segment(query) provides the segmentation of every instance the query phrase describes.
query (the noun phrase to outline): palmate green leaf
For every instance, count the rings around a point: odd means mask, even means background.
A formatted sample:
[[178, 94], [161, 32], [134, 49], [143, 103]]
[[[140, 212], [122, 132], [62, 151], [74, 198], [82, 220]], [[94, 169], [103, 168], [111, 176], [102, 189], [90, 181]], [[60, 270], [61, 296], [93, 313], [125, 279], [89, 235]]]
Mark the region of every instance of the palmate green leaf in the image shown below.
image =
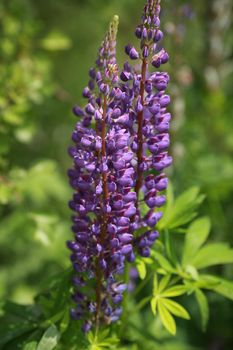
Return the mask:
[[163, 217], [160, 221], [158, 225], [159, 230], [170, 229], [174, 229], [179, 227], [189, 222], [197, 215], [196, 210], [197, 208], [204, 199], [204, 196], [199, 194], [199, 188], [195, 187], [192, 187], [181, 195], [175, 200], [173, 204], [170, 204], [169, 210], [166, 210]]
[[55, 348], [60, 338], [60, 334], [56, 326], [55, 325], [51, 325], [45, 332], [42, 337], [38, 345], [37, 350], [51, 350]]
[[187, 286], [183, 285], [175, 285], [177, 286], [173, 286], [165, 290], [162, 294], [163, 297], [174, 297], [182, 295], [186, 293], [187, 293], [188, 289]]
[[189, 314], [183, 306], [176, 302], [172, 300], [165, 298], [163, 298], [160, 300], [167, 309], [174, 315], [178, 317], [180, 317], [188, 320], [190, 319], [190, 315]]
[[173, 317], [164, 304], [160, 299], [158, 302], [158, 310], [161, 321], [164, 326], [168, 331], [170, 333], [173, 335], [177, 334], [176, 333], [176, 325], [175, 321]]
[[210, 219], [207, 217], [202, 217], [202, 218], [195, 220], [189, 227], [186, 234], [185, 238], [185, 242], [183, 251], [182, 264], [184, 266], [188, 264], [192, 259], [195, 255], [199, 249], [205, 242], [208, 237], [210, 230]]
[[93, 332], [89, 332], [87, 336], [87, 341], [88, 339], [89, 345], [88, 350], [95, 350], [116, 349], [117, 344], [119, 343], [119, 339], [114, 335], [111, 336], [110, 333], [110, 329], [104, 329], [95, 334]]
[[119, 339], [117, 337], [111, 336], [113, 337], [110, 337], [99, 343], [98, 345], [100, 349], [115, 349], [118, 343], [119, 343]]
[[205, 295], [200, 289], [196, 289], [195, 291], [195, 295], [199, 308], [201, 316], [201, 327], [204, 332], [205, 332], [209, 317], [209, 310], [208, 301]]
[[192, 263], [196, 268], [200, 269], [215, 265], [231, 263], [233, 263], [233, 249], [230, 248], [228, 244], [224, 243], [212, 243], [200, 249], [193, 259]]

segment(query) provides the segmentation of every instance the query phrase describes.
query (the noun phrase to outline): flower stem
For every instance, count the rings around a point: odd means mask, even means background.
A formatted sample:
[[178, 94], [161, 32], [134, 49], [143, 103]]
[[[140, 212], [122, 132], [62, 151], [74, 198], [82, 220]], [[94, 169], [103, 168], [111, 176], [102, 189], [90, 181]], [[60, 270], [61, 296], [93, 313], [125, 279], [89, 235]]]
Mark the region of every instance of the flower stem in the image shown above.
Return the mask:
[[[102, 247], [104, 244], [107, 232], [107, 216], [104, 210], [104, 206], [107, 202], [108, 198], [107, 177], [107, 173], [103, 171], [102, 176], [103, 195], [102, 197], [103, 201], [102, 202], [102, 221], [100, 239], [100, 243]], [[96, 331], [98, 331], [100, 319], [101, 307], [101, 289], [103, 274], [100, 267], [100, 258], [98, 257], [96, 261], [96, 305], [97, 303], [96, 310]], [[106, 124], [107, 102], [107, 98], [105, 95], [104, 97], [103, 114], [102, 119], [101, 132], [102, 146], [101, 155], [102, 161], [106, 159]]]
[[[137, 198], [136, 207], [138, 207], [139, 203], [138, 204], [139, 198], [139, 192], [142, 185], [143, 177], [143, 172], [141, 168], [141, 165], [143, 161], [143, 135], [142, 131], [143, 127], [143, 110], [138, 113], [137, 119], [138, 123], [138, 129], [137, 134], [138, 140], [137, 161], [137, 178], [135, 187], [135, 191], [137, 195]], [[145, 82], [146, 78], [147, 66], [148, 64], [146, 59], [144, 58], [142, 61], [141, 77], [140, 90], [141, 102], [143, 106], [144, 104], [144, 100]]]

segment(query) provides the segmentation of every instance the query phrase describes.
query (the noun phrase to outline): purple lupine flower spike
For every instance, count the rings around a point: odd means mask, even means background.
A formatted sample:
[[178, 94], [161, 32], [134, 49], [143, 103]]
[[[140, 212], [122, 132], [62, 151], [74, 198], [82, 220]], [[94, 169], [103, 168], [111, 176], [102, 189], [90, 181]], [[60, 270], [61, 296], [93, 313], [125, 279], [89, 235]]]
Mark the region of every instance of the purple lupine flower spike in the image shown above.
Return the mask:
[[[135, 66], [133, 66], [127, 62], [120, 76], [123, 83], [121, 88], [125, 95], [125, 100], [127, 104], [129, 118], [128, 125], [131, 126], [131, 136], [132, 140], [131, 147], [134, 153], [136, 181], [135, 188], [137, 199], [136, 203], [137, 211], [133, 218], [135, 229], [146, 226], [152, 228], [135, 239], [134, 242], [140, 254], [145, 257], [150, 255], [150, 247], [159, 235], [154, 227], [162, 216], [161, 212], [154, 210], [164, 204], [166, 199], [164, 195], [160, 195], [159, 192], [165, 190], [167, 186], [167, 180], [166, 176], [162, 171], [172, 163], [172, 158], [168, 155], [166, 150], [169, 145], [169, 127], [171, 116], [167, 111], [167, 107], [170, 102], [170, 97], [165, 92], [170, 78], [166, 72], [158, 71], [154, 72], [153, 67], [158, 68], [167, 62], [169, 58], [168, 54], [161, 46], [160, 42], [163, 37], [163, 32], [159, 29], [160, 23], [159, 15], [160, 13], [160, 0], [147, 0], [142, 17], [141, 22], [136, 29], [135, 34], [140, 41], [141, 54], [129, 44], [125, 50], [131, 60], [140, 59], [140, 69], [138, 60]], [[141, 197], [148, 207], [148, 211], [145, 216], [142, 215], [140, 205]]]
[[[75, 146], [70, 148], [69, 152], [73, 159], [74, 167], [68, 172], [71, 186], [76, 190], [69, 206], [74, 212], [72, 229], [74, 233], [74, 240], [67, 243], [69, 248], [72, 252], [71, 259], [75, 271], [73, 299], [77, 306], [71, 310], [71, 316], [75, 319], [81, 319], [85, 322], [82, 329], [86, 332], [90, 330], [93, 324], [110, 323], [118, 320], [121, 313], [120, 303], [126, 286], [120, 282], [120, 276], [124, 270], [125, 260], [133, 258], [131, 227], [130, 218], [136, 213], [135, 201], [137, 196], [129, 194], [130, 188], [134, 186], [134, 170], [131, 164], [133, 154], [129, 146], [130, 134], [127, 128], [123, 127], [124, 111], [118, 107], [119, 103], [118, 72], [115, 55], [116, 37], [118, 19], [116, 15], [99, 50], [95, 69], [91, 69], [89, 73], [95, 87], [93, 89], [85, 88], [83, 96], [89, 100], [84, 110], [75, 106], [74, 113], [82, 117], [82, 121], [77, 124], [72, 136]], [[93, 285], [86, 294], [86, 290], [91, 283]], [[94, 128], [90, 128], [91, 121], [95, 124]]]
[[[155, 227], [163, 213], [154, 209], [164, 205], [166, 198], [160, 192], [166, 189], [168, 180], [163, 171], [173, 161], [166, 151], [169, 144], [169, 126], [171, 115], [166, 111], [171, 99], [165, 92], [169, 79], [167, 72], [158, 71], [150, 73], [149, 68], [159, 67], [168, 61], [168, 54], [159, 45], [164, 35], [159, 28], [160, 0], [148, 0], [145, 6], [141, 24], [137, 28], [135, 34], [140, 40], [140, 51], [131, 45], [127, 45], [125, 50], [130, 59], [137, 62], [135, 67], [125, 61], [124, 68], [119, 77], [116, 59], [116, 36], [119, 17], [115, 16], [99, 50], [95, 67], [90, 69], [88, 86], [83, 89], [83, 97], [88, 100], [84, 108], [75, 105], [73, 110], [75, 115], [81, 118], [72, 134], [74, 145], [68, 150], [73, 160], [73, 168], [68, 171], [70, 182], [75, 192], [69, 204], [74, 213], [72, 217], [73, 225], [74, 239], [66, 244], [72, 253], [71, 258], [75, 273], [73, 277], [74, 292], [72, 297], [76, 307], [71, 310], [72, 319], [83, 321], [83, 331], [88, 332], [94, 325], [107, 324], [118, 320], [122, 311], [120, 304], [127, 286], [122, 282], [120, 276], [124, 271], [125, 261], [133, 262], [135, 258], [134, 247], [144, 258], [149, 256], [151, 247], [159, 234]], [[134, 238], [137, 228], [144, 228], [143, 234]], [[148, 211], [142, 216], [141, 206], [143, 200]]]

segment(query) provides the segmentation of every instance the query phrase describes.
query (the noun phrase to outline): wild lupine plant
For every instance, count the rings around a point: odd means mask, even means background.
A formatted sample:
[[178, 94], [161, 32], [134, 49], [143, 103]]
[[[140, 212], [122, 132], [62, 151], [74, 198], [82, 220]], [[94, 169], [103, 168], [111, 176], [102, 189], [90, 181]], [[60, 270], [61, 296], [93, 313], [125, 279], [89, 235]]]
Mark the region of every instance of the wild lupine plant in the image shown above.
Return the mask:
[[[226, 243], [207, 242], [211, 227], [209, 217], [196, 218], [198, 207], [205, 198], [195, 186], [178, 195], [173, 193], [172, 186], [163, 170], [173, 162], [168, 154], [170, 113], [166, 110], [170, 100], [165, 92], [170, 78], [163, 68], [169, 56], [162, 46], [163, 33], [160, 29], [160, 0], [147, 0], [141, 21], [134, 31], [139, 45], [128, 44], [125, 49], [128, 59], [121, 70], [118, 66], [116, 56], [116, 41], [118, 17], [114, 17], [99, 49], [94, 67], [90, 69], [88, 86], [83, 89], [83, 97], [87, 100], [84, 108], [75, 105], [73, 112], [79, 119], [72, 135], [73, 146], [68, 149], [74, 163], [68, 174], [75, 194], [69, 204], [73, 211], [72, 222], [73, 238], [67, 244], [70, 250], [73, 267], [60, 272], [47, 283], [40, 281], [45, 291], [36, 296], [34, 305], [20, 305], [11, 301], [1, 302], [0, 331], [0, 349], [45, 350], [102, 350], [106, 349], [129, 350], [181, 349], [190, 350], [199, 347], [200, 329], [206, 330], [209, 314], [208, 300], [205, 292], [215, 292], [233, 300], [233, 282], [211, 274], [208, 268], [233, 262], [233, 249]], [[53, 228], [59, 226], [51, 226], [51, 236], [47, 239], [46, 228], [54, 219], [37, 212], [28, 213], [25, 220], [22, 210], [17, 214], [13, 210], [9, 220], [3, 220], [0, 234], [9, 238], [8, 232], [20, 231], [33, 220], [39, 223], [35, 239], [41, 238], [51, 256], [51, 262], [61, 266], [60, 251], [56, 261], [53, 257]], [[26, 197], [24, 207], [28, 208], [28, 190], [47, 188], [56, 177], [45, 174], [45, 166], [29, 172], [28, 178], [20, 173], [20, 181], [17, 185]], [[193, 338], [183, 328], [181, 337], [173, 338], [166, 333], [176, 334], [176, 317], [187, 319], [193, 318], [191, 325]], [[57, 182], [51, 193], [59, 191], [59, 198], [63, 199], [62, 182]], [[222, 336], [219, 324], [214, 333]], [[40, 181], [34, 187], [31, 177]], [[31, 225], [26, 234], [28, 239], [32, 231]], [[13, 267], [12, 274], [19, 278]], [[32, 252], [34, 246], [28, 240]], [[192, 344], [183, 341], [188, 338]], [[6, 212], [13, 209], [8, 206]], [[45, 187], [41, 183], [42, 177]]]
[[[233, 251], [227, 246], [219, 244], [217, 251], [214, 246], [202, 247], [209, 234], [210, 227], [209, 218], [202, 218], [193, 222], [188, 228], [183, 229], [196, 215], [196, 207], [205, 199], [199, 193], [197, 188], [192, 188], [174, 201], [172, 187], [168, 187], [168, 179], [163, 170], [172, 164], [172, 160], [167, 151], [170, 143], [169, 130], [171, 116], [167, 109], [171, 99], [166, 93], [170, 75], [161, 68], [170, 58], [162, 45], [163, 33], [160, 28], [160, 0], [147, 0], [140, 22], [135, 31], [138, 42], [137, 48], [130, 44], [126, 45], [125, 49], [128, 59], [120, 71], [116, 57], [116, 37], [119, 17], [115, 16], [99, 49], [95, 66], [89, 70], [90, 81], [83, 91], [83, 97], [87, 99], [85, 107], [74, 106], [73, 112], [80, 118], [72, 135], [74, 145], [68, 150], [73, 160], [73, 167], [68, 172], [71, 186], [76, 190], [69, 204], [74, 213], [72, 217], [74, 238], [66, 244], [70, 250], [73, 267], [72, 307], [70, 311], [72, 320], [81, 320], [83, 333], [88, 333], [87, 338], [92, 349], [100, 349], [113, 346], [113, 338], [108, 336], [110, 329], [117, 329], [118, 337], [130, 323], [127, 319], [149, 304], [154, 315], [158, 315], [163, 326], [172, 334], [176, 334], [176, 324], [173, 316], [190, 319], [189, 313], [183, 306], [171, 299], [186, 294], [194, 294], [202, 316], [202, 329], [206, 327], [208, 316], [208, 303], [202, 289], [213, 290], [232, 299], [233, 295], [229, 295], [229, 283], [212, 276], [199, 274], [198, 269], [220, 263], [233, 262]], [[181, 259], [174, 253], [173, 239], [169, 232], [185, 232], [186, 236]], [[137, 297], [146, 285], [153, 285], [151, 295], [145, 296], [137, 305]], [[143, 281], [135, 288], [135, 276], [137, 276]], [[168, 199], [164, 212], [160, 209]], [[118, 321], [117, 328], [109, 326]], [[128, 306], [133, 302], [136, 307]]]
[[135, 65], [126, 62], [119, 76], [116, 58], [116, 38], [118, 22], [117, 15], [113, 20], [99, 50], [95, 67], [90, 69], [90, 81], [83, 91], [83, 97], [87, 99], [86, 108], [74, 107], [74, 114], [81, 117], [72, 135], [74, 146], [70, 148], [69, 152], [73, 159], [73, 168], [69, 170], [70, 184], [76, 190], [69, 206], [74, 212], [72, 218], [73, 224], [74, 240], [68, 242], [68, 247], [72, 251], [71, 258], [75, 272], [73, 279], [74, 289], [72, 297], [77, 306], [71, 310], [72, 319], [84, 320], [83, 331], [88, 332], [94, 325], [97, 329], [101, 324], [109, 324], [118, 320], [122, 312], [121, 302], [127, 286], [123, 280], [126, 263], [133, 263], [138, 252], [142, 257], [149, 257], [151, 247], [159, 235], [156, 225], [162, 216], [162, 212], [157, 210], [165, 203], [165, 196], [159, 193], [167, 188], [167, 177], [162, 171], [173, 162], [166, 150], [169, 145], [169, 126], [171, 115], [166, 111], [171, 99], [165, 93], [169, 79], [168, 74], [157, 69], [169, 60], [168, 53], [160, 46], [163, 35], [160, 29], [160, 0], [148, 0], [145, 6], [141, 21], [134, 34], [140, 41], [140, 51], [131, 45], [127, 45], [125, 50], [130, 59]]

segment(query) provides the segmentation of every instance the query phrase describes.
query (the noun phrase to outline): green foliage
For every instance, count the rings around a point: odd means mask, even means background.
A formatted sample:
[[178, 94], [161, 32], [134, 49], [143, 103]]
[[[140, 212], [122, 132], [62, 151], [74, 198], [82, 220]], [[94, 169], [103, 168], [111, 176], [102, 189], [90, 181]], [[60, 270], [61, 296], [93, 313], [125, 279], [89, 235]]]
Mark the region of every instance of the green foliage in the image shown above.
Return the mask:
[[89, 343], [89, 345], [88, 350], [116, 349], [118, 348], [117, 346], [119, 342], [119, 339], [115, 336], [110, 336], [110, 331], [107, 329], [103, 331], [99, 331], [96, 335], [91, 332], [88, 334], [87, 339]]
[[199, 189], [196, 187], [191, 188], [174, 200], [173, 198], [171, 185], [167, 192], [167, 204], [164, 211], [164, 215], [158, 226], [160, 230], [166, 229], [173, 230], [179, 228], [188, 223], [193, 219], [194, 219], [197, 214], [196, 209], [204, 199], [204, 196], [199, 194]]
[[192, 259], [207, 239], [210, 232], [210, 220], [208, 217], [204, 217], [194, 221], [189, 227], [187, 231], [187, 233], [185, 237], [185, 241], [182, 258], [182, 265], [184, 266], [188, 264]]
[[51, 350], [55, 348], [58, 343], [60, 336], [60, 334], [56, 326], [55, 325], [51, 325], [45, 332], [42, 337], [39, 343], [38, 342], [37, 350]]
[[10, 302], [5, 302], [1, 309], [1, 313], [3, 316], [1, 319], [0, 344], [0, 348], [10, 348], [12, 342], [18, 339], [27, 339], [28, 335], [36, 331], [38, 326], [38, 321], [41, 315], [40, 311], [38, 306], [24, 306], [20, 305]]
[[206, 329], [207, 324], [209, 317], [209, 310], [208, 301], [205, 295], [201, 290], [201, 289], [196, 288], [195, 291], [195, 296], [200, 310], [201, 316], [201, 325], [204, 332]]
[[230, 248], [228, 244], [222, 243], [213, 243], [206, 246], [199, 250], [197, 254], [195, 256], [192, 263], [195, 267], [200, 269], [203, 268], [214, 265], [221, 264], [232, 263], [233, 261], [233, 249]]
[[[223, 295], [228, 298], [232, 299], [233, 286], [231, 281], [223, 281], [219, 278], [214, 276], [201, 274], [198, 270], [215, 265], [229, 263], [233, 262], [233, 250], [226, 243], [206, 243], [209, 236], [211, 225], [208, 217], [198, 218], [191, 222], [188, 227], [184, 225], [192, 220], [197, 214], [196, 210], [199, 204], [203, 199], [203, 195], [198, 195], [199, 191], [195, 188], [187, 191], [176, 200], [172, 199], [174, 198], [171, 185], [168, 191], [168, 202], [167, 207], [171, 210], [178, 207], [184, 214], [185, 211], [185, 220], [180, 220], [176, 210], [169, 220], [169, 215], [165, 211], [165, 218], [161, 224], [161, 228], [165, 234], [162, 234], [163, 239], [156, 244], [152, 256], [156, 264], [147, 263], [147, 268], [153, 271], [155, 265], [156, 266], [153, 279], [153, 292], [150, 301], [152, 311], [154, 315], [159, 317], [163, 325], [172, 335], [176, 335], [176, 323], [173, 316], [190, 319], [190, 315], [182, 305], [171, 299], [185, 294], [190, 295], [194, 294], [200, 311], [201, 319], [201, 327], [205, 331], [209, 317], [209, 308], [207, 298], [202, 290], [210, 290]], [[183, 235], [183, 245], [180, 258], [173, 254], [171, 249], [174, 245], [176, 232], [181, 232], [181, 227]], [[142, 270], [140, 258], [136, 265], [139, 271]], [[190, 196], [195, 204], [190, 206]], [[158, 282], [158, 275], [163, 275]], [[147, 270], [143, 265], [143, 272]], [[142, 299], [142, 306], [146, 305]], [[145, 273], [142, 278], [146, 278]]]
[[138, 258], [136, 262], [136, 266], [140, 277], [142, 280], [145, 279], [146, 275], [147, 271], [146, 273], [146, 264], [144, 260], [139, 258]]
[[41, 47], [45, 49], [50, 51], [65, 50], [69, 49], [71, 47], [72, 43], [69, 37], [65, 36], [64, 33], [53, 31], [54, 32], [50, 32], [47, 37], [41, 40]]
[[[180, 295], [185, 293], [188, 289], [181, 285], [173, 287], [167, 287], [171, 278], [171, 277], [168, 273], [166, 276], [162, 277], [159, 283], [158, 283], [156, 274], [154, 277], [153, 292], [153, 296], [151, 300], [151, 308], [154, 315], [156, 315], [158, 308], [159, 316], [164, 326], [171, 334], [176, 335], [176, 324], [172, 315], [187, 319], [191, 319], [188, 313], [181, 305], [174, 301], [168, 298], [169, 297]], [[176, 290], [173, 289], [176, 288]]]
[[[50, 71], [50, 63], [46, 58], [40, 55], [35, 55], [34, 44], [34, 39], [37, 32], [37, 25], [28, 15], [28, 18], [24, 6], [17, 8], [18, 2], [13, 0], [10, 5], [6, 4], [1, 6], [0, 19], [1, 17], [1, 27], [0, 32], [2, 38], [0, 48], [0, 58], [1, 62], [0, 71], [1, 80], [0, 89], [0, 109], [1, 107], [0, 128], [1, 145], [0, 150], [0, 168], [5, 169], [8, 162], [7, 155], [12, 149], [14, 141], [27, 144], [31, 142], [35, 134], [35, 125], [34, 121], [30, 116], [33, 105], [41, 104], [46, 97], [50, 95], [52, 91], [52, 87]], [[18, 16], [18, 10], [24, 16], [24, 22]]]

